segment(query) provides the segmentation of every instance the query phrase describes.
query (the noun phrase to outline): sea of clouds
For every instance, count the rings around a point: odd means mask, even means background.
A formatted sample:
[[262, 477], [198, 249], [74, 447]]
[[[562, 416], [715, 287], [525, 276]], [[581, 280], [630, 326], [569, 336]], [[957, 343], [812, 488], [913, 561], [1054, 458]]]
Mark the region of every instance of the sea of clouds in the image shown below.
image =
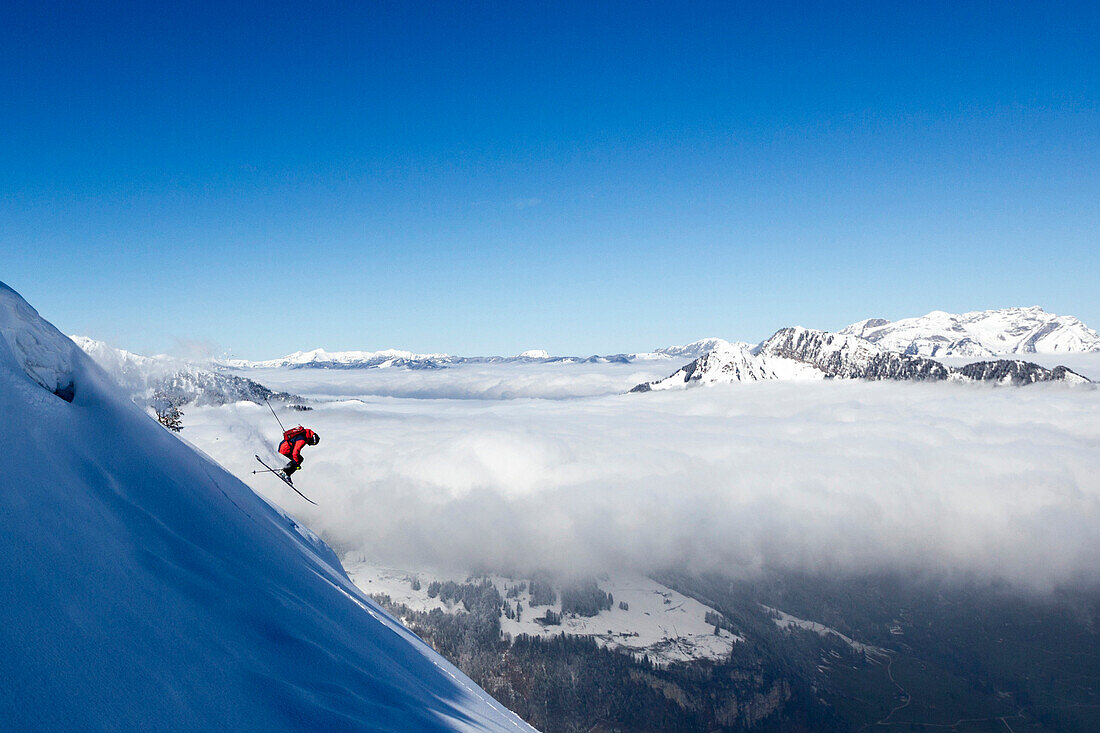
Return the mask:
[[465, 364], [446, 368], [413, 370], [401, 368], [361, 369], [258, 369], [238, 372], [271, 388], [322, 398], [387, 396], [423, 399], [506, 400], [523, 398], [564, 399], [624, 393], [638, 384], [668, 376], [680, 368], [683, 360], [655, 359], [627, 363], [601, 362], [579, 362]]
[[894, 572], [1005, 581], [1040, 590], [1066, 584], [1097, 586], [1100, 577], [1100, 389], [1042, 384], [1018, 389], [985, 385], [847, 382], [792, 383], [772, 382], [698, 388], [668, 393], [620, 394], [635, 383], [673, 371], [669, 364], [633, 365], [492, 365], [424, 372], [373, 370], [272, 370], [252, 376], [268, 386], [314, 397], [312, 412], [283, 414], [283, 421], [304, 422], [324, 436], [321, 445], [310, 449], [295, 484], [320, 504], [310, 507], [270, 475], [252, 476], [253, 454], [271, 455], [280, 431], [267, 407], [246, 404], [187, 410], [183, 436], [308, 524], [339, 551], [356, 551], [384, 564], [462, 571], [489, 569], [575, 573], [685, 569], [743, 576], [772, 569], [830, 573]]

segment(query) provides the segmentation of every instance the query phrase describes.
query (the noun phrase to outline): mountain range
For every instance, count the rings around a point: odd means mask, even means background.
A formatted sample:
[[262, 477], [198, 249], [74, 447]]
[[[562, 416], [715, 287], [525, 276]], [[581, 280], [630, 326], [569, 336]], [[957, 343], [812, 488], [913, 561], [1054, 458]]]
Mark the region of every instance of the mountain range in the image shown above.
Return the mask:
[[[688, 361], [666, 378], [637, 385], [632, 391], [641, 392], [702, 384], [774, 380], [809, 380], [831, 378], [978, 381], [1018, 384], [1046, 381], [1084, 382], [1089, 380], [1063, 366], [1048, 368], [1012, 357], [1022, 354], [1061, 354], [1100, 353], [1100, 336], [1075, 317], [1051, 314], [1036, 306], [951, 314], [940, 311], [893, 322], [878, 318], [866, 319], [834, 333], [797, 327], [781, 329], [759, 345], [710, 338], [645, 352], [584, 356], [554, 356], [543, 350], [529, 350], [514, 356], [461, 356], [390, 349], [378, 351], [327, 351], [319, 348], [269, 360], [219, 359], [202, 365], [165, 356], [147, 357], [111, 347], [80, 335], [71, 338], [141, 402], [151, 405], [220, 404], [242, 400], [261, 402], [265, 399], [299, 401], [295, 395], [274, 392], [244, 375], [253, 370], [278, 368], [301, 369], [382, 369], [435, 370], [464, 365], [521, 364], [574, 364]], [[946, 357], [980, 359], [986, 362], [950, 367], [935, 360]]]
[[637, 385], [630, 391], [641, 392], [687, 387], [700, 384], [729, 383], [783, 379], [806, 380], [831, 378], [846, 379], [925, 381], [978, 381], [1017, 385], [1049, 381], [1088, 383], [1088, 379], [1063, 366], [1050, 369], [1025, 361], [1006, 359], [977, 362], [960, 367], [948, 366], [934, 359], [891, 350], [858, 336], [794, 327], [781, 329], [769, 339], [750, 349], [742, 345], [725, 345], [691, 362], [664, 379]]
[[296, 352], [280, 358], [258, 361], [239, 359], [218, 360], [217, 365], [235, 369], [304, 368], [344, 369], [379, 368], [433, 369], [468, 364], [553, 363], [624, 363], [639, 361], [694, 359], [728, 342], [719, 338], [707, 338], [687, 344], [657, 349], [651, 352], [628, 353], [582, 356], [554, 356], [541, 349], [528, 350], [514, 356], [458, 356], [440, 353], [417, 353], [396, 349], [373, 351], [342, 351], [330, 352], [320, 348]]
[[[1036, 306], [952, 314], [936, 310], [924, 316], [893, 321], [877, 318], [864, 319], [841, 330], [840, 335], [857, 337], [889, 351], [914, 356], [987, 358], [1019, 354], [1058, 354], [1100, 352], [1100, 335], [1073, 316], [1051, 314]], [[418, 353], [395, 349], [376, 351], [326, 351], [320, 348], [291, 354], [280, 358], [258, 361], [239, 359], [221, 360], [219, 365], [236, 369], [271, 368], [389, 368], [432, 369], [465, 364], [626, 362], [681, 359], [694, 360], [717, 350], [736, 350], [738, 345], [751, 346], [712, 337], [683, 345], [661, 348], [646, 352], [583, 356], [554, 356], [541, 349], [529, 350], [515, 356], [458, 356], [440, 353]]]

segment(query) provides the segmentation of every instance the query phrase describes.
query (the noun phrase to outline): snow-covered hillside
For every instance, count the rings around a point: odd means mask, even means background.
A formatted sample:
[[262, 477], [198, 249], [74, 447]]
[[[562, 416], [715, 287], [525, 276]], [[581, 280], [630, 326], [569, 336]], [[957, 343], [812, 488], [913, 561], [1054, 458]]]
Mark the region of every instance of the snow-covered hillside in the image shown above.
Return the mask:
[[73, 342], [43, 320], [18, 294], [0, 283], [0, 426], [5, 436], [5, 460], [0, 498], [0, 650], [0, 717], [6, 730], [215, 730], [260, 731], [527, 730], [525, 726], [367, 598], [349, 581], [333, 552], [312, 533], [221, 468], [147, 418]]
[[934, 311], [924, 316], [891, 322], [883, 319], [868, 319], [848, 326], [840, 333], [861, 337], [888, 350], [929, 357], [961, 356], [966, 357], [987, 357], [1010, 354], [1054, 354], [1100, 352], [1100, 335], [1073, 316], [1062, 316], [1045, 312], [1041, 307], [1033, 306], [952, 314], [941, 311]]
[[854, 650], [865, 654], [872, 658], [881, 660], [889, 657], [889, 652], [884, 648], [856, 641], [835, 629], [815, 621], [800, 618], [770, 606], [762, 605], [760, 606], [772, 616], [775, 623], [780, 628], [789, 629], [793, 628], [811, 631], [823, 637], [836, 637]]
[[1019, 385], [1048, 381], [1087, 383], [1088, 379], [1063, 366], [1048, 369], [1032, 363], [1018, 360], [1000, 360], [980, 362], [960, 367], [951, 367], [929, 358], [891, 351], [858, 336], [795, 327], [782, 329], [753, 350], [742, 347], [719, 348], [695, 360], [664, 379], [637, 385], [632, 391], [645, 392], [705, 384], [732, 383], [780, 379], [797, 380], [830, 378], [849, 379], [927, 381], [979, 381]]
[[[520, 635], [550, 637], [562, 634], [592, 638], [601, 646], [625, 652], [640, 658], [644, 655], [660, 665], [703, 660], [721, 662], [728, 658], [732, 647], [739, 639], [724, 628], [715, 635], [715, 625], [707, 621], [707, 615], [718, 612], [653, 580], [639, 574], [620, 574], [599, 580], [598, 589], [611, 595], [610, 607], [589, 616], [564, 612], [560, 585], [554, 587], [554, 600], [533, 606], [530, 579], [505, 577], [500, 575], [482, 576], [493, 583], [506, 604], [521, 608], [518, 615], [511, 613], [501, 619], [501, 632], [514, 638]], [[448, 613], [458, 613], [464, 610], [463, 603], [431, 594], [433, 581], [471, 582], [465, 577], [389, 568], [365, 561], [353, 555], [344, 559], [350, 578], [367, 594], [386, 597], [415, 611], [427, 612], [438, 609]], [[547, 610], [561, 618], [559, 623], [548, 624], [544, 621]]]

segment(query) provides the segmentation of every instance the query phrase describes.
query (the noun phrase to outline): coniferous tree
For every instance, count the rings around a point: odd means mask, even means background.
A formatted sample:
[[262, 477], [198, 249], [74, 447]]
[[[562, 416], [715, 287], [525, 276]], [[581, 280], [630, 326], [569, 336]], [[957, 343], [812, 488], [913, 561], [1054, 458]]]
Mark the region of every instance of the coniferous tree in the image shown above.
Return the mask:
[[154, 395], [151, 404], [158, 420], [164, 427], [174, 432], [179, 432], [183, 429], [182, 422], [183, 413], [179, 408], [180, 402], [179, 398], [174, 398], [159, 390]]

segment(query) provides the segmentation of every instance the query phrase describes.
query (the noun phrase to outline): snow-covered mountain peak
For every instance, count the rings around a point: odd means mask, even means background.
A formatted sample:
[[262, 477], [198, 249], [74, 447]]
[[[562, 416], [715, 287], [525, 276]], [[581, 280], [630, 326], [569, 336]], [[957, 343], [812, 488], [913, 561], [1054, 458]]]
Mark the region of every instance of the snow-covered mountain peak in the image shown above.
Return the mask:
[[550, 359], [551, 357], [548, 351], [541, 349], [530, 349], [518, 354], [517, 358], [524, 359], [530, 359], [541, 360]]
[[841, 333], [833, 333], [796, 326], [781, 329], [758, 347], [757, 352], [762, 355], [785, 358], [811, 363], [827, 372], [833, 372], [831, 376], [849, 376], [848, 372], [864, 368], [874, 359], [882, 354], [883, 349], [861, 338]]
[[699, 384], [712, 384], [761, 381], [777, 379], [820, 379], [825, 377], [820, 371], [794, 360], [755, 353], [754, 348], [747, 344], [722, 341], [716, 347], [675, 372], [665, 379], [638, 385], [632, 391], [640, 392], [682, 388]]
[[1039, 306], [1029, 306], [953, 314], [937, 310], [920, 317], [891, 322], [880, 318], [864, 320], [846, 327], [841, 333], [860, 337], [893, 351], [914, 355], [936, 357], [950, 356], [979, 357], [1026, 353], [1060, 354], [1100, 351], [1100, 335], [1073, 316], [1063, 316], [1049, 313]]

